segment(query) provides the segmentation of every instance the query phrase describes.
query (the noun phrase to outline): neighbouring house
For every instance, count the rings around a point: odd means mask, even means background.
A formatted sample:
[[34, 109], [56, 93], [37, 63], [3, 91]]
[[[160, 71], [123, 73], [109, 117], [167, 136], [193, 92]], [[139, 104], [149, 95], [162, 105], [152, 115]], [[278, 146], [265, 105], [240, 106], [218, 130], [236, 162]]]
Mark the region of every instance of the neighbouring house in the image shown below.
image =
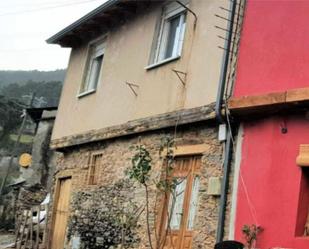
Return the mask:
[[21, 188], [19, 195], [19, 206], [25, 208], [40, 204], [45, 198], [50, 191], [52, 186], [52, 179], [55, 169], [57, 153], [49, 148], [49, 145], [57, 111], [57, 107], [41, 107], [37, 108], [29, 108], [25, 110], [35, 125], [35, 134], [33, 140], [31, 154], [31, 164], [27, 167], [20, 167], [21, 176], [25, 181]]
[[[45, 107], [43, 108], [29, 108], [25, 110], [28, 116], [27, 123], [31, 124], [24, 128], [22, 134], [26, 134], [30, 136], [29, 131], [33, 130], [33, 140], [30, 147], [32, 151], [22, 151], [23, 147], [17, 151], [18, 156], [14, 157], [13, 163], [11, 168], [9, 168], [8, 178], [10, 181], [6, 186], [2, 196], [2, 203], [0, 203], [0, 218], [1, 224], [0, 228], [6, 230], [12, 229], [19, 230], [23, 222], [25, 222], [24, 211], [28, 211], [32, 208], [38, 206], [47, 196], [51, 189], [53, 176], [56, 162], [55, 163], [57, 153], [49, 149], [49, 145], [53, 126], [56, 114], [57, 107]], [[20, 156], [25, 153], [22, 152], [30, 152], [31, 156], [31, 159], [23, 168], [20, 164]], [[1, 165], [4, 169], [1, 174], [5, 175], [4, 171], [9, 167], [11, 158], [7, 156], [2, 158], [0, 161]], [[29, 230], [23, 230], [26, 235], [21, 239], [29, 240]]]
[[[223, 76], [231, 83], [235, 74], [235, 63], [242, 16], [243, 2], [238, 3], [225, 0], [183, 0], [179, 1], [163, 0], [110, 0], [47, 40], [48, 43], [72, 48], [71, 54], [51, 140], [51, 148], [62, 153], [57, 162], [52, 192], [48, 248], [58, 249], [69, 248], [168, 248], [182, 249], [215, 248], [218, 225], [227, 239], [229, 216], [224, 224], [225, 213], [223, 208], [219, 216], [221, 178], [223, 174], [224, 150], [224, 130], [221, 131], [222, 142], [218, 140], [218, 127], [215, 110], [218, 88]], [[134, 181], [134, 176], [141, 174], [147, 170], [147, 183]], [[141, 171], [132, 171], [132, 164], [139, 166], [139, 160], [144, 160]], [[230, 211], [230, 193], [228, 193], [226, 208]], [[226, 33], [228, 27], [234, 31]], [[163, 178], [167, 180], [160, 185]]]
[[308, 22], [309, 2], [288, 0], [284, 1], [270, 1], [248, 0], [245, 13], [242, 35], [240, 43], [237, 73], [233, 95], [228, 104], [231, 115], [241, 123], [236, 151], [235, 170], [235, 185], [239, 187], [233, 199], [232, 205], [235, 212], [231, 219], [235, 220], [235, 238], [241, 241], [242, 237], [241, 231], [244, 225], [250, 225], [260, 226], [261, 230], [257, 236], [255, 248], [291, 248], [304, 249], [309, 248], [308, 218], [309, 202], [309, 177], [308, 173], [309, 157], [308, 147], [309, 143], [309, 120], [308, 111], [309, 89], [309, 52], [308, 48], [309, 38], [309, 29]]

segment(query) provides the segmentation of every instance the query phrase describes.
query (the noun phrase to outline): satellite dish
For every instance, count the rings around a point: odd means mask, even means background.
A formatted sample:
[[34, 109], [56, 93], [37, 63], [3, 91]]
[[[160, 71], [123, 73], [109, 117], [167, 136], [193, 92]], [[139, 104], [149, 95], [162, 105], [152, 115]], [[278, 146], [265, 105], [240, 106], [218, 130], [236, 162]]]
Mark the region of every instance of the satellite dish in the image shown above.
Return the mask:
[[30, 165], [32, 161], [32, 157], [31, 155], [27, 153], [23, 153], [20, 157], [19, 159], [19, 163], [21, 167], [27, 168]]

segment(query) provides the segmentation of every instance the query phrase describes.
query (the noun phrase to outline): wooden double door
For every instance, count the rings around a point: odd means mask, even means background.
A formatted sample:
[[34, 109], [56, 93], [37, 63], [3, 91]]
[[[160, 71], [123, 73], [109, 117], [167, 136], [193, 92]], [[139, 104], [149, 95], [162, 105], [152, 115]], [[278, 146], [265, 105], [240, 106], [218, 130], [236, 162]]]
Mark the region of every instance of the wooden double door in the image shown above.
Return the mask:
[[192, 249], [192, 244], [194, 229], [194, 220], [197, 210], [199, 186], [200, 177], [201, 157], [199, 156], [191, 156], [189, 157], [182, 157], [176, 158], [171, 177], [176, 183], [175, 189], [167, 195], [163, 210], [163, 222], [161, 223], [160, 234], [162, 244], [161, 248], [166, 249]]
[[52, 230], [51, 249], [62, 249], [64, 248], [65, 238], [67, 226], [67, 222], [69, 214], [69, 207], [71, 188], [71, 178], [63, 178], [58, 180], [58, 184], [56, 196], [55, 201], [53, 217], [53, 225]]

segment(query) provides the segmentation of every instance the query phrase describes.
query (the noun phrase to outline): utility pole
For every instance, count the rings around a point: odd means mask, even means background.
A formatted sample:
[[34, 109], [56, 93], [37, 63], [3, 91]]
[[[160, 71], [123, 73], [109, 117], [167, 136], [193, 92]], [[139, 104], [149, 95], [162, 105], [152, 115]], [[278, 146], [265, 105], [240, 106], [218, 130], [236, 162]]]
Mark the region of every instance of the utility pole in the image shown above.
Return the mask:
[[[27, 116], [28, 116], [26, 111], [24, 108], [24, 114], [21, 126], [20, 127], [18, 134], [18, 136], [14, 144], [13, 150], [12, 151], [7, 169], [6, 169], [4, 177], [0, 186], [0, 200], [2, 197], [3, 189], [4, 189], [6, 182], [13, 164], [14, 157], [17, 156], [17, 150], [19, 146], [21, 137], [23, 133], [25, 124], [26, 124]], [[35, 93], [33, 93], [31, 97], [30, 103], [29, 105], [30, 109], [33, 105], [33, 104], [35, 97]]]

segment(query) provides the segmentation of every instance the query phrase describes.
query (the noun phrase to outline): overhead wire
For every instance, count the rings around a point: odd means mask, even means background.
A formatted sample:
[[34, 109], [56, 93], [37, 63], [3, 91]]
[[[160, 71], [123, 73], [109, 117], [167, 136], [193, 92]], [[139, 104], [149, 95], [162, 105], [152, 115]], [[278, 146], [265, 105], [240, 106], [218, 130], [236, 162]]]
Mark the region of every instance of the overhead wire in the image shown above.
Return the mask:
[[101, 0], [86, 0], [84, 1], [77, 2], [75, 1], [74, 3], [72, 2], [64, 4], [62, 4], [51, 6], [38, 8], [26, 10], [13, 12], [9, 12], [0, 14], [0, 17], [5, 16], [21, 14], [29, 13], [33, 12], [37, 12], [39, 11], [53, 9], [60, 8], [68, 6], [71, 6], [83, 4], [91, 2], [99, 1], [103, 1]]

